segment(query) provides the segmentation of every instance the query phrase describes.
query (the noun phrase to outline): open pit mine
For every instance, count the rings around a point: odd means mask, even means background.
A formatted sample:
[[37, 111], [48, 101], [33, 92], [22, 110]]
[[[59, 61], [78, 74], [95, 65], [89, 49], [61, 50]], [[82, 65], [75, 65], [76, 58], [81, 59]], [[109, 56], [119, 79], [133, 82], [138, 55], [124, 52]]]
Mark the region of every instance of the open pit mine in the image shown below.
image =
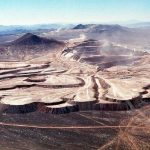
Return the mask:
[[[11, 42], [5, 42], [0, 45], [0, 129], [1, 133], [0, 140], [1, 150], [33, 149], [40, 150], [58, 149], [87, 150], [94, 150], [98, 149], [106, 150], [110, 149], [131, 150], [150, 150], [150, 125], [150, 110], [150, 56], [149, 51], [142, 50], [142, 47], [146, 47], [150, 41], [148, 32], [138, 31], [124, 27], [116, 25], [90, 25], [85, 27], [80, 25], [72, 29], [63, 29], [58, 32], [54, 31], [38, 33], [37, 35], [31, 33], [17, 35]], [[145, 42], [141, 41], [144, 35]], [[141, 39], [137, 34], [141, 35]], [[145, 45], [140, 44], [143, 42]]]
[[[47, 52], [47, 55], [37, 57], [22, 61], [6, 62], [0, 62], [0, 112], [19, 113], [25, 113], [37, 111], [55, 114], [69, 113], [70, 112], [87, 110], [105, 110], [110, 111], [129, 110], [142, 107], [143, 101], [149, 101], [150, 95], [149, 91], [150, 87], [150, 80], [149, 76], [150, 72], [150, 56], [145, 54], [144, 52], [140, 55], [129, 49], [123, 47], [115, 46], [111, 44], [107, 45], [105, 41], [91, 40], [84, 40], [68, 42], [62, 42], [41, 38], [35, 35], [29, 34], [24, 35], [24, 36], [8, 45], [10, 52], [12, 48], [12, 51], [10, 55], [14, 56], [13, 51], [14, 47], [24, 47], [30, 45], [34, 46], [41, 43], [45, 43], [44, 47], [48, 47], [49, 45], [53, 45], [53, 47], [60, 47], [58, 51]], [[22, 50], [17, 57], [22, 58]], [[8, 54], [7, 57], [11, 57]], [[112, 49], [110, 50], [110, 45]]]

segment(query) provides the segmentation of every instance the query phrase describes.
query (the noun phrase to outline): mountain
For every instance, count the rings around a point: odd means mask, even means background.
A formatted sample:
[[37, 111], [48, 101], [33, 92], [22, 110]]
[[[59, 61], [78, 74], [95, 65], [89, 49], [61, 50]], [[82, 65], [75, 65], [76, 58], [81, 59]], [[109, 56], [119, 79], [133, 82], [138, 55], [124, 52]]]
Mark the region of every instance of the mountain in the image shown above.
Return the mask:
[[90, 32], [100, 33], [105, 32], [113, 32], [124, 31], [128, 29], [129, 28], [118, 25], [105, 25], [101, 24], [103, 25], [96, 25], [92, 26], [89, 30], [90, 30]]
[[41, 45], [42, 44], [43, 45], [58, 44], [58, 45], [63, 43], [53, 39], [48, 39], [40, 37], [31, 33], [28, 33], [24, 35], [18, 39], [10, 43], [13, 45], [31, 45], [29, 46], [34, 45]]
[[16, 61], [30, 59], [41, 56], [41, 55], [46, 54], [50, 52], [55, 52], [53, 51], [61, 49], [65, 46], [64, 42], [58, 41], [54, 39], [49, 39], [38, 36], [31, 33], [28, 33], [24, 35], [16, 40], [13, 41], [6, 44], [1, 45], [0, 48], [0, 59], [4, 61], [8, 59], [9, 60], [14, 60]]
[[86, 29], [90, 27], [91, 25], [92, 27], [92, 24], [88, 24], [82, 25], [84, 24], [80, 24], [76, 25], [73, 29]]

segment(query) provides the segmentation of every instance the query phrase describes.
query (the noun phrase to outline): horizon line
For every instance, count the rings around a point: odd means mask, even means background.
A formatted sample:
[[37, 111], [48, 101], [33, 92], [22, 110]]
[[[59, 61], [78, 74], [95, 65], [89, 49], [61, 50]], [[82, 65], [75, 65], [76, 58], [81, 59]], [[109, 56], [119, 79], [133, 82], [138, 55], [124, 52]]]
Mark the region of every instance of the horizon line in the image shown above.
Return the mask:
[[97, 22], [93, 21], [89, 22], [47, 22], [39, 23], [35, 23], [27, 24], [29, 23], [21, 24], [0, 24], [0, 26], [30, 26], [39, 25], [43, 25], [58, 24], [63, 25], [67, 25], [71, 24], [69, 25], [73, 24], [71, 25], [78, 24], [129, 24], [142, 23], [146, 23], [150, 22], [150, 20], [129, 20], [125, 21], [117, 21], [103, 22]]

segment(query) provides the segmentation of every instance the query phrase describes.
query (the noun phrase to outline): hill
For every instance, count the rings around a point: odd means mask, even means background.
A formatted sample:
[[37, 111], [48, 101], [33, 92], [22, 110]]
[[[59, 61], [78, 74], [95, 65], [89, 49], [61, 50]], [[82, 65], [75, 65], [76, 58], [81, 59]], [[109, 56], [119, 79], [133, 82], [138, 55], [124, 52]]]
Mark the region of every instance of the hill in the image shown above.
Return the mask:
[[60, 45], [63, 43], [53, 39], [48, 39], [40, 37], [31, 33], [28, 33], [24, 35], [18, 39], [10, 43], [12, 45], [17, 45], [15, 46], [20, 45], [20, 46], [23, 45], [30, 45], [28, 46], [35, 45], [40, 45], [40, 44], [44, 45], [48, 45], [53, 44]]
[[90, 27], [91, 25], [92, 27], [92, 24], [88, 24], [82, 25], [84, 24], [80, 24], [76, 25], [73, 29], [86, 29]]
[[60, 49], [64, 47], [64, 43], [60, 41], [58, 41], [54, 39], [49, 39], [38, 36], [31, 33], [28, 33], [24, 35], [16, 40], [15, 40], [4, 45], [0, 46], [0, 59], [4, 61], [8, 59], [11, 60], [16, 60], [14, 61], [22, 60], [31, 59], [48, 53], [51, 52], [55, 51], [56, 49]]

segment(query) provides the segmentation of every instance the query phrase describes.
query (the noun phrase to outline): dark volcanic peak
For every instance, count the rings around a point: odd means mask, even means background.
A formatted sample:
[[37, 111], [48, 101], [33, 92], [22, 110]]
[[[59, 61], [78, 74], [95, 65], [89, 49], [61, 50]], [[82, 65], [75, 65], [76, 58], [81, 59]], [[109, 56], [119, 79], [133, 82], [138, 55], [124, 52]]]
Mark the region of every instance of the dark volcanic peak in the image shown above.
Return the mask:
[[28, 33], [24, 35], [18, 39], [12, 42], [13, 45], [35, 45], [46, 44], [50, 44], [54, 43], [58, 44], [62, 44], [62, 42], [57, 41], [53, 39], [48, 39], [40, 37], [31, 33]]
[[31, 33], [28, 33], [24, 35], [16, 40], [12, 42], [7, 43], [1, 46], [0, 48], [1, 52], [0, 59], [2, 60], [6, 60], [21, 61], [30, 59], [41, 56], [41, 55], [45, 55], [50, 52], [55, 52], [56, 48], [57, 50], [61, 50], [65, 45], [65, 43], [60, 41], [58, 41], [54, 39], [48, 39], [35, 35]]
[[86, 29], [90, 27], [91, 26], [93, 25], [91, 24], [82, 25], [84, 24], [79, 24], [72, 29]]

